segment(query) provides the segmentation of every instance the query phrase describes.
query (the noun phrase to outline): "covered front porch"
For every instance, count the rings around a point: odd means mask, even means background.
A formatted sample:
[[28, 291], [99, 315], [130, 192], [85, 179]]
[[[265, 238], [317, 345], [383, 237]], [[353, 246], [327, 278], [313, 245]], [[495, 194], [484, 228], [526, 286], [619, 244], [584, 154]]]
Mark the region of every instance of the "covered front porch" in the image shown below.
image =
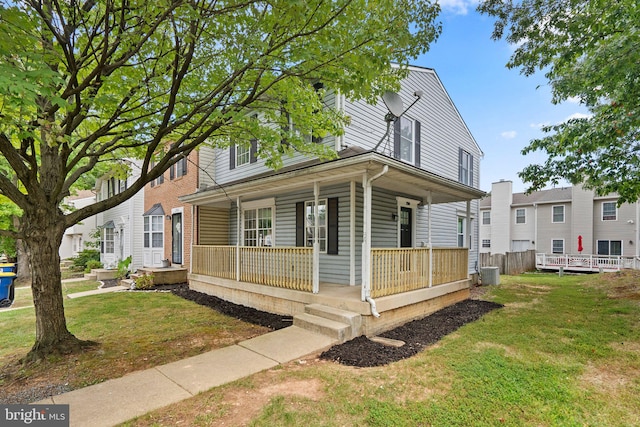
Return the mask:
[[[411, 166], [378, 153], [366, 152], [329, 162], [313, 164], [302, 167], [199, 192], [183, 198], [201, 212], [198, 244], [192, 247], [190, 287], [235, 303], [294, 317], [308, 312], [309, 306], [320, 305], [357, 314], [361, 318], [356, 335], [377, 333], [430, 313], [468, 297], [471, 282], [468, 242], [463, 236], [471, 234], [471, 201], [483, 195], [481, 191]], [[432, 237], [432, 205], [464, 202], [440, 212], [452, 212], [440, 225], [450, 228], [452, 237], [446, 246], [434, 245]], [[465, 242], [465, 247], [456, 247], [458, 242]], [[467, 221], [458, 222], [456, 214]]]

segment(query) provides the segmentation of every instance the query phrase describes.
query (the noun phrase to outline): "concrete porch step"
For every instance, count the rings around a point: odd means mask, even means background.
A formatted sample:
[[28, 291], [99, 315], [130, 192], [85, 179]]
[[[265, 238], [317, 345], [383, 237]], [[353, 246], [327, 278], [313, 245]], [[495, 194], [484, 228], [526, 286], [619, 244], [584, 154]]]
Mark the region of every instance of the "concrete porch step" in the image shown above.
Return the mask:
[[93, 273], [85, 273], [84, 275], [84, 279], [89, 280], [97, 281], [97, 274]]
[[350, 339], [351, 333], [351, 329], [350, 325], [322, 317], [306, 313], [302, 313], [294, 316], [293, 321], [293, 325], [309, 331], [315, 332], [327, 336], [336, 340], [340, 343], [344, 342]]
[[351, 334], [345, 338], [348, 340], [357, 337], [360, 333], [362, 326], [362, 317], [360, 314], [320, 304], [310, 304], [305, 306], [305, 312], [312, 315], [325, 318], [331, 320], [349, 325]]

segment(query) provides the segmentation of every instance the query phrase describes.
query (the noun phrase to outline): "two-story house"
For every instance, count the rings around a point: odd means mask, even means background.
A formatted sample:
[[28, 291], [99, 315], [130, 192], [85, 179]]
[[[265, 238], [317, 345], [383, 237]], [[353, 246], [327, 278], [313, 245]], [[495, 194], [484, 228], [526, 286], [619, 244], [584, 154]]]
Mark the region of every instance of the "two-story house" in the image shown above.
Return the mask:
[[[60, 259], [67, 259], [78, 255], [85, 247], [86, 242], [90, 241], [92, 237], [92, 233], [97, 229], [96, 216], [92, 216], [73, 226], [68, 228], [65, 232], [59, 250]], [[96, 197], [95, 193], [90, 190], [81, 190], [64, 200], [65, 209], [71, 210], [75, 210], [89, 205], [95, 203]]]
[[[131, 198], [117, 206], [96, 215], [96, 223], [101, 232], [100, 259], [106, 269], [117, 268], [118, 262], [131, 256], [132, 260], [129, 269], [133, 271], [143, 266], [143, 225], [144, 189], [137, 193]], [[114, 176], [106, 175], [97, 180], [95, 186], [97, 201], [103, 200], [125, 190], [129, 184], [138, 178], [140, 174], [140, 160], [130, 160], [130, 173], [126, 179], [120, 179]]]
[[327, 93], [324, 103], [330, 108], [340, 109], [352, 119], [340, 137], [329, 136], [316, 143], [325, 144], [337, 152], [339, 158], [329, 161], [311, 160], [298, 155], [285, 159], [284, 167], [277, 171], [270, 170], [254, 155], [259, 141], [249, 148], [233, 145], [228, 149], [201, 149], [200, 165], [211, 164], [209, 180], [204, 174], [199, 191], [180, 199], [196, 206], [198, 232], [194, 239], [189, 283], [192, 288], [238, 303], [270, 311], [300, 317], [313, 303], [348, 310], [361, 317], [361, 326], [352, 331], [354, 335], [375, 333], [468, 297], [471, 273], [475, 273], [478, 254], [478, 199], [485, 194], [478, 188], [481, 151], [433, 69], [411, 67], [399, 93], [405, 106], [415, 102], [417, 92], [423, 95], [409, 111], [394, 121], [393, 130], [381, 145], [386, 126], [384, 118], [388, 111], [383, 101], [374, 106], [361, 101], [350, 101], [338, 93]]
[[491, 195], [480, 201], [480, 252], [502, 253], [532, 250], [542, 254], [564, 254], [636, 257], [640, 256], [638, 223], [640, 219], [640, 203], [625, 203], [618, 207], [618, 197], [614, 194], [599, 196], [592, 191], [579, 186], [552, 189], [533, 192], [529, 194], [521, 193], [512, 193], [512, 181], [502, 181], [492, 184]]
[[191, 237], [193, 233], [192, 207], [179, 200], [179, 196], [193, 193], [197, 189], [198, 181], [198, 151], [194, 151], [188, 156], [182, 157], [162, 175], [145, 186], [144, 193], [143, 236], [143, 261], [144, 267], [162, 267], [165, 259], [172, 265], [181, 267], [190, 265]]

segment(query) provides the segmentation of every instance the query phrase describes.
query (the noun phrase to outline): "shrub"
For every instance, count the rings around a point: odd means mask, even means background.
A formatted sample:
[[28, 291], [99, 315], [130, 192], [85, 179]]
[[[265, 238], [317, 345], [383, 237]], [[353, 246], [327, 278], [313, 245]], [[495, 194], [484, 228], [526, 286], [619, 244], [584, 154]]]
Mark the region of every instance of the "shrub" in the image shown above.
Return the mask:
[[[93, 249], [85, 249], [79, 252], [77, 256], [72, 258], [73, 265], [77, 270], [82, 271], [86, 270], [89, 261], [95, 261], [100, 262], [100, 251]], [[93, 268], [100, 268], [103, 266], [97, 267], [94, 264]]]
[[135, 279], [135, 289], [139, 289], [144, 290], [152, 289], [154, 286], [153, 278], [153, 274], [143, 274]]
[[88, 273], [89, 272], [93, 269], [98, 269], [103, 267], [103, 264], [98, 260], [99, 261], [94, 260], [91, 260], [87, 261], [84, 271]]
[[125, 259], [118, 262], [118, 266], [117, 268], [118, 272], [117, 274], [117, 278], [120, 279], [128, 278], [129, 274], [129, 265], [131, 264], [132, 260], [132, 256], [130, 256]]

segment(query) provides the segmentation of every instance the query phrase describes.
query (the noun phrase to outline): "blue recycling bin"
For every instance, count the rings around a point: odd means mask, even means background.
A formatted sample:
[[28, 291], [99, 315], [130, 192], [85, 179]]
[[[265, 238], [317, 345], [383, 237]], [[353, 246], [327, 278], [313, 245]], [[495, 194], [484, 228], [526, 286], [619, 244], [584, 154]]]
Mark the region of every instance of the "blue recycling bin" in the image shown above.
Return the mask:
[[6, 307], [10, 306], [13, 302], [13, 282], [17, 274], [10, 272], [0, 272], [0, 307]]
[[16, 272], [15, 267], [16, 265], [13, 263], [0, 263], [0, 272], [10, 272], [14, 273]]

